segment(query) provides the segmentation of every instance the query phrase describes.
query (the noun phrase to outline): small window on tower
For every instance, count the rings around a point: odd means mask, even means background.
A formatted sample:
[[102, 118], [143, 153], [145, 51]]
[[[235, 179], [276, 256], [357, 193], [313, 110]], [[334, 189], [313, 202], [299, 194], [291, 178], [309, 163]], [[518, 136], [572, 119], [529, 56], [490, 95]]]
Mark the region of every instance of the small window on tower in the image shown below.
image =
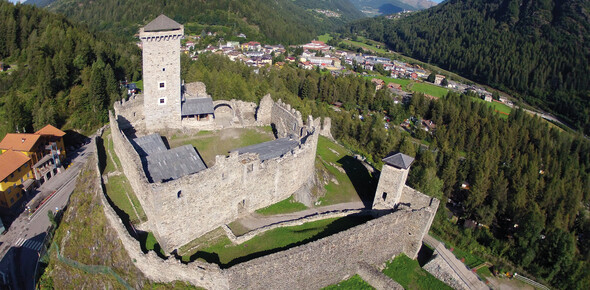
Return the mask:
[[166, 99], [164, 98], [160, 98], [159, 100], [159, 104], [165, 104], [166, 103]]
[[162, 67], [162, 71], [165, 71], [167, 69], [163, 68]]
[[165, 82], [160, 82], [159, 84], [159, 88], [162, 89], [166, 88], [165, 87]]

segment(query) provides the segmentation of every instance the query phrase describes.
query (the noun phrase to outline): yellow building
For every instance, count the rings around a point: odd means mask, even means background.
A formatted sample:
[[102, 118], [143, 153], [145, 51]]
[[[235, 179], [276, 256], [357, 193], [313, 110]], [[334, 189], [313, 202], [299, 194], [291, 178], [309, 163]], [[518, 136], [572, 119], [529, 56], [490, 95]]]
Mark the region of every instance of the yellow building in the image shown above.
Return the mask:
[[9, 149], [7, 150], [2, 150], [3, 152], [0, 156], [0, 208], [10, 208], [23, 197], [24, 193], [22, 192], [30, 189], [34, 182], [34, 176], [31, 170], [32, 165], [31, 158], [20, 152], [17, 152]]
[[[33, 164], [37, 163], [43, 156], [44, 151], [42, 142], [41, 135], [34, 134], [18, 133], [8, 133], [0, 143], [0, 151], [4, 153], [9, 150], [17, 151], [22, 153], [31, 159]], [[4, 166], [0, 163], [0, 167]]]

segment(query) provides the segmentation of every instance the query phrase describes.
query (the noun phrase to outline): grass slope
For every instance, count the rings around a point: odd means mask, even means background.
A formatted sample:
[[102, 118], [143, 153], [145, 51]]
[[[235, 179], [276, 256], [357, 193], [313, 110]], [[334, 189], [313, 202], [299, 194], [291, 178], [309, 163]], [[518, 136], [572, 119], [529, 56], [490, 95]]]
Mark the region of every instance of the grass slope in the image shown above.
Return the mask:
[[[144, 288], [161, 289], [194, 289], [194, 287], [180, 282], [168, 284], [154, 284], [150, 281], [136, 268], [123, 247], [116, 232], [110, 227], [106, 219], [99, 196], [103, 192], [97, 185], [97, 173], [94, 165], [97, 160], [91, 156], [78, 178], [76, 187], [70, 198], [69, 204], [64, 211], [64, 215], [52, 241], [55, 245], [50, 248], [48, 255], [43, 260], [47, 261], [47, 266], [39, 281], [39, 289], [68, 289], [74, 287], [80, 289], [86, 288], [99, 289], [122, 289], [127, 285], [136, 289]], [[121, 283], [108, 269], [112, 270], [124, 282]], [[59, 248], [61, 260], [58, 256], [57, 248]], [[93, 269], [103, 269], [97, 273]]]
[[301, 211], [308, 208], [303, 204], [294, 200], [293, 196], [291, 196], [284, 200], [264, 208], [255, 211], [258, 213], [264, 215], [272, 215], [289, 213]]
[[348, 217], [328, 219], [307, 223], [299, 226], [287, 227], [274, 229], [261, 234], [244, 243], [237, 245], [233, 245], [227, 237], [223, 237], [218, 241], [212, 244], [198, 248], [193, 249], [190, 253], [182, 257], [183, 261], [192, 261], [198, 259], [202, 259], [211, 263], [216, 263], [225, 268], [251, 259], [277, 252], [316, 240], [336, 233], [365, 222], [371, 217], [361, 216]]
[[357, 274], [350, 278], [341, 282], [337, 284], [331, 285], [322, 289], [327, 290], [349, 290], [347, 289], [354, 290], [358, 290], [362, 289], [364, 290], [375, 289], [375, 288], [365, 281]]
[[418, 261], [409, 258], [404, 254], [399, 255], [393, 260], [387, 263], [383, 273], [390, 277], [401, 285], [406, 289], [453, 289], [442, 282], [420, 267]]

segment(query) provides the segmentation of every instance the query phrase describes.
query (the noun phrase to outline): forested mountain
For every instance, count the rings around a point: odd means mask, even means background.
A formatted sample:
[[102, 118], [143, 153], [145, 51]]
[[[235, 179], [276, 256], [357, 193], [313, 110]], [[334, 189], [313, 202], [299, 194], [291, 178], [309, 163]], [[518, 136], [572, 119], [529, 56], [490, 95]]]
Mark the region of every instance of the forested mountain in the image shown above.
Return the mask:
[[[572, 135], [548, 124], [543, 120], [516, 109], [505, 119], [500, 118], [486, 103], [474, 101], [474, 95], [449, 94], [446, 98], [431, 100], [416, 93], [408, 103], [395, 105], [387, 89], [375, 90], [375, 86], [367, 79], [354, 76], [339, 77], [286, 66], [281, 69], [274, 67], [256, 73], [243, 63], [230, 61], [226, 57], [205, 53], [195, 63], [183, 56], [183, 77], [187, 82], [203, 81], [214, 99], [237, 99], [257, 101], [268, 92], [276, 99], [281, 98], [301, 111], [302, 115], [327, 116], [332, 118], [332, 134], [342, 143], [371, 160], [378, 162], [391, 151], [400, 151], [416, 157], [407, 182], [410, 186], [444, 201], [450, 198], [457, 203], [454, 214], [463, 220], [472, 219], [485, 225], [479, 229], [459, 231], [446, 220], [448, 209], [441, 205], [437, 221], [433, 227], [435, 233], [459, 246], [471, 249], [493, 262], [497, 270], [514, 271], [502, 265], [508, 260], [525, 270], [557, 288], [568, 289], [588, 289], [590, 280], [590, 142], [582, 137]], [[399, 123], [410, 117], [432, 120], [436, 125], [434, 133], [427, 133], [418, 125], [409, 129], [413, 137], [431, 145], [419, 147], [406, 131], [397, 129]], [[337, 101], [343, 102], [342, 111], [334, 111], [329, 104]], [[388, 131], [384, 125], [383, 111], [391, 118]], [[359, 112], [366, 118], [360, 121]], [[469, 184], [468, 188], [462, 188], [463, 183]]]
[[362, 11], [366, 14], [370, 16], [374, 15], [391, 14], [404, 11], [419, 10], [425, 9], [437, 5], [437, 3], [427, 0], [350, 0], [358, 9]]
[[89, 129], [102, 124], [107, 121], [107, 110], [114, 100], [121, 98], [118, 80], [131, 80], [140, 78], [141, 58], [139, 49], [132, 45], [117, 42], [113, 39], [91, 33], [87, 28], [71, 22], [61, 15], [56, 15], [30, 5], [14, 5], [5, 1], [0, 1], [0, 61], [11, 67], [7, 72], [0, 72], [0, 138], [7, 132], [21, 131], [32, 132], [49, 123], [60, 127], [82, 129]]
[[[273, 1], [257, 0], [99, 0], [92, 1], [75, 0], [56, 0], [48, 6], [50, 10], [61, 13], [101, 31], [106, 30], [130, 37], [137, 33], [140, 26], [144, 25], [162, 13], [185, 25], [185, 29], [193, 33], [200, 33], [203, 25], [227, 27], [229, 35], [246, 34], [249, 40], [255, 40], [276, 43], [290, 44], [307, 42], [319, 34], [332, 30], [352, 20], [364, 16], [347, 0], [324, 0], [320, 1], [304, 0], [277, 0]], [[323, 9], [335, 12], [340, 16], [334, 17], [316, 11], [316, 9]]]
[[515, 93], [531, 104], [556, 113], [567, 122], [590, 135], [590, 0], [449, 0], [429, 9], [399, 20], [390, 20], [383, 18], [360, 20], [349, 27], [346, 32], [354, 34], [360, 34], [385, 43], [392, 49], [439, 66], [467, 77], [511, 93]]

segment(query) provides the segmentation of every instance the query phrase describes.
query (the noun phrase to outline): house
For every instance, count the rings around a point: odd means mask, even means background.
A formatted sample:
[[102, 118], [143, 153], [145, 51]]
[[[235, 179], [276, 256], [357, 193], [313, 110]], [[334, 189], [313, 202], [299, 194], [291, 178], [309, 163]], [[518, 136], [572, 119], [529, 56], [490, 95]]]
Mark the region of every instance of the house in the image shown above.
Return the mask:
[[443, 79], [445, 79], [445, 76], [437, 74], [436, 73], [435, 78], [434, 84], [439, 85], [442, 83]]
[[385, 85], [385, 81], [377, 78], [373, 78], [372, 80], [371, 78], [371, 82], [376, 85], [376, 91], [381, 89]]
[[32, 188], [34, 183], [33, 174], [31, 173], [32, 163], [30, 158], [21, 152], [13, 151], [15, 150], [4, 150], [0, 157], [0, 208], [5, 209], [9, 209], [22, 198], [27, 191]]
[[56, 154], [59, 159], [63, 162], [65, 160], [66, 154], [65, 146], [63, 138], [66, 134], [66, 133], [49, 124], [44, 127], [36, 132], [34, 133], [37, 135], [41, 135], [45, 150], [43, 155]]
[[484, 95], [484, 97], [483, 97], [486, 102], [492, 102], [493, 98], [492, 99], [492, 95], [486, 95], [488, 94]]
[[313, 69], [313, 65], [310, 61], [306, 61], [304, 62], [300, 62], [298, 66], [304, 69], [310, 70]]
[[400, 84], [394, 83], [390, 83], [386, 86], [391, 90], [402, 90], [402, 88]]
[[8, 133], [0, 143], [0, 152], [4, 153], [10, 150], [22, 153], [29, 158], [30, 158], [34, 165], [36, 163], [43, 157], [43, 152], [44, 150], [42, 141], [40, 135], [23, 133]]
[[246, 43], [241, 44], [241, 49], [243, 50], [256, 51], [260, 51], [262, 48], [261, 44], [259, 42], [251, 41]]
[[331, 49], [331, 47], [327, 45], [323, 42], [314, 40], [307, 44], [305, 44], [302, 46], [304, 50], [322, 51], [326, 51]]
[[433, 132], [435, 130], [436, 126], [436, 124], [431, 120], [422, 120], [422, 123], [421, 121], [424, 130], [428, 132]]

